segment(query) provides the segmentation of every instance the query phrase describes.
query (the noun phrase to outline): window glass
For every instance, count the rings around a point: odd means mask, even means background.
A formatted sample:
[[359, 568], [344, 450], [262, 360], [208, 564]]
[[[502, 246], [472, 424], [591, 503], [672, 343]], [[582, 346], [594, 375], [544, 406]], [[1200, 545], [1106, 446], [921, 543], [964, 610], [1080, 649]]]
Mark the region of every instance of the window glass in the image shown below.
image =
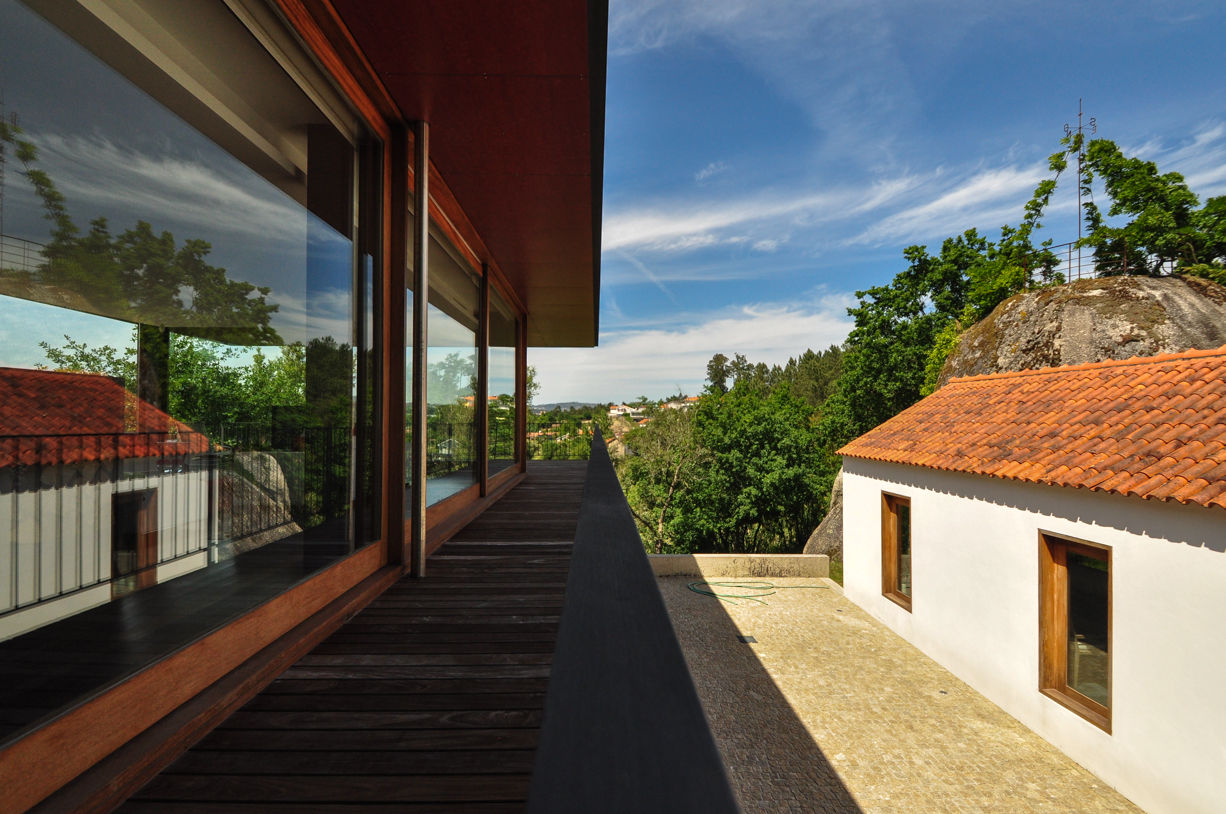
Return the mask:
[[[232, 60], [217, 75], [242, 71], [227, 101], [193, 99], [151, 60], [134, 60], [128, 43], [76, 5], [37, 4], [72, 36], [15, 0], [0, 0], [0, 76], [4, 113], [0, 133], [0, 573], [0, 661], [28, 677], [22, 681], [0, 673], [0, 706], [27, 711], [0, 721], [0, 737], [82, 694], [123, 676], [264, 601], [374, 537], [377, 527], [375, 303], [378, 235], [354, 227], [364, 200], [378, 200], [378, 149], [361, 149], [306, 97], [222, 3], [199, 5], [209, 24], [209, 43]], [[70, 667], [54, 654], [66, 648], [83, 656]], [[38, 702], [23, 697], [38, 674]]]
[[430, 239], [427, 371], [427, 430], [426, 447], [427, 469], [427, 504], [433, 504], [462, 491], [477, 482], [475, 420], [475, 404], [477, 396], [477, 338], [480, 291], [476, 277], [461, 265], [435, 240]]
[[895, 587], [898, 592], [906, 596], [911, 597], [911, 549], [910, 538], [911, 528], [909, 503], [899, 502], [896, 507], [897, 561], [897, 579]]
[[516, 387], [517, 380], [516, 351], [519, 324], [515, 314], [502, 297], [491, 286], [488, 361], [489, 386], [488, 415], [489, 438], [488, 445], [488, 471], [491, 476], [513, 465], [515, 461], [517, 416]]
[[1105, 560], [1070, 551], [1067, 557], [1068, 583], [1068, 607], [1066, 680], [1069, 688], [1104, 706], [1108, 705], [1108, 568]]

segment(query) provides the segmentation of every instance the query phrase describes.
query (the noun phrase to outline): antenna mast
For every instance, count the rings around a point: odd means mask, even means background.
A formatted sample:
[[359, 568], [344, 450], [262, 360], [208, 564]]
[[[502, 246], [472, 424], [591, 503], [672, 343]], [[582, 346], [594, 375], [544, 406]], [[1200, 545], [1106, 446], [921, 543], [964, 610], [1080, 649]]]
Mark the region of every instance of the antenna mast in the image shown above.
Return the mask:
[[[1078, 259], [1077, 272], [1079, 276], [1082, 264], [1081, 251], [1082, 247], [1081, 242], [1083, 235], [1083, 210], [1082, 187], [1084, 152], [1084, 134], [1082, 100], [1080, 97], [1078, 103], [1077, 125], [1075, 129], [1071, 127], [1069, 123], [1065, 123], [1064, 130], [1066, 136], [1071, 136], [1074, 132], [1081, 138], [1077, 138], [1077, 162], [1078, 166], [1077, 179], [1077, 193], [1078, 199], [1076, 216], [1078, 229]], [[1090, 134], [1096, 135], [1096, 117], [1090, 117], [1088, 123]]]

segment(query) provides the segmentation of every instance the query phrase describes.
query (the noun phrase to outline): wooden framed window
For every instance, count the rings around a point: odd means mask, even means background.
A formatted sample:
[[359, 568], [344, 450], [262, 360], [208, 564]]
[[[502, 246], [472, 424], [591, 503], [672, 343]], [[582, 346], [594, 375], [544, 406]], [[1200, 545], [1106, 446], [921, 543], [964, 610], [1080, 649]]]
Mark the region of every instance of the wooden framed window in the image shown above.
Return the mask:
[[1111, 549], [1097, 544], [1040, 533], [1040, 561], [1040, 691], [1109, 733], [1111, 724]]
[[909, 498], [882, 493], [882, 594], [908, 611], [912, 609], [911, 557], [911, 502]]

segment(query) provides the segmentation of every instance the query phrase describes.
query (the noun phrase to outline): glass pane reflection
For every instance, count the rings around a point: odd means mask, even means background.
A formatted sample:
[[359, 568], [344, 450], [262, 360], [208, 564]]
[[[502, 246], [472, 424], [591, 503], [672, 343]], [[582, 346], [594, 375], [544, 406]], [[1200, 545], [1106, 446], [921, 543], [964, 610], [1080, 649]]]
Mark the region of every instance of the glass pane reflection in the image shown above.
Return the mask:
[[1067, 686], [1105, 707], [1109, 699], [1108, 683], [1109, 667], [1108, 650], [1109, 584], [1108, 563], [1104, 560], [1069, 551], [1067, 555], [1068, 593], [1068, 639]]
[[460, 492], [477, 482], [475, 404], [477, 396], [477, 334], [480, 293], [476, 279], [451, 258], [433, 239], [430, 250], [427, 369], [427, 427], [426, 448], [427, 470], [427, 504], [433, 504]]
[[[269, 143], [243, 154], [265, 156], [274, 140], [282, 151], [274, 160], [242, 161], [164, 105], [176, 92], [162, 76], [120, 74], [104, 61], [114, 56], [94, 41], [94, 54], [18, 2], [0, 0], [0, 77], [4, 78], [0, 234], [0, 559], [0, 639], [0, 707], [26, 711], [3, 719], [0, 738], [82, 694], [123, 676], [266, 600], [370, 539], [369, 511], [376, 485], [371, 464], [374, 392], [362, 370], [372, 359], [374, 258], [354, 241], [356, 150], [222, 6], [207, 8], [213, 30], [251, 70], [244, 81], [285, 105], [261, 121]], [[71, 663], [55, 655], [67, 649], [82, 656]]]
[[518, 332], [518, 322], [512, 309], [495, 290], [491, 289], [488, 364], [489, 385], [488, 422], [488, 471], [491, 476], [513, 465], [515, 461], [515, 429], [517, 425], [516, 380], [516, 347]]

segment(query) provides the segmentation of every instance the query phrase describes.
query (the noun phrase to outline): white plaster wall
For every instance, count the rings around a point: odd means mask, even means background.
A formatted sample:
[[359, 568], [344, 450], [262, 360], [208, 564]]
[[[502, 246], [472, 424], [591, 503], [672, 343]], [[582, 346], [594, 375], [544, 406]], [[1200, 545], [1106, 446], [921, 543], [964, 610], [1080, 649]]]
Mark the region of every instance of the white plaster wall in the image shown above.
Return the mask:
[[[1153, 502], [1068, 488], [1048, 487], [848, 458], [844, 468], [844, 575], [846, 596], [1149, 812], [1221, 812], [1226, 804], [1226, 633], [1226, 511]], [[1038, 691], [1038, 558], [1040, 530], [1112, 547], [1112, 734], [1107, 734]], [[881, 491], [911, 497], [913, 606], [910, 614], [881, 594]]]

